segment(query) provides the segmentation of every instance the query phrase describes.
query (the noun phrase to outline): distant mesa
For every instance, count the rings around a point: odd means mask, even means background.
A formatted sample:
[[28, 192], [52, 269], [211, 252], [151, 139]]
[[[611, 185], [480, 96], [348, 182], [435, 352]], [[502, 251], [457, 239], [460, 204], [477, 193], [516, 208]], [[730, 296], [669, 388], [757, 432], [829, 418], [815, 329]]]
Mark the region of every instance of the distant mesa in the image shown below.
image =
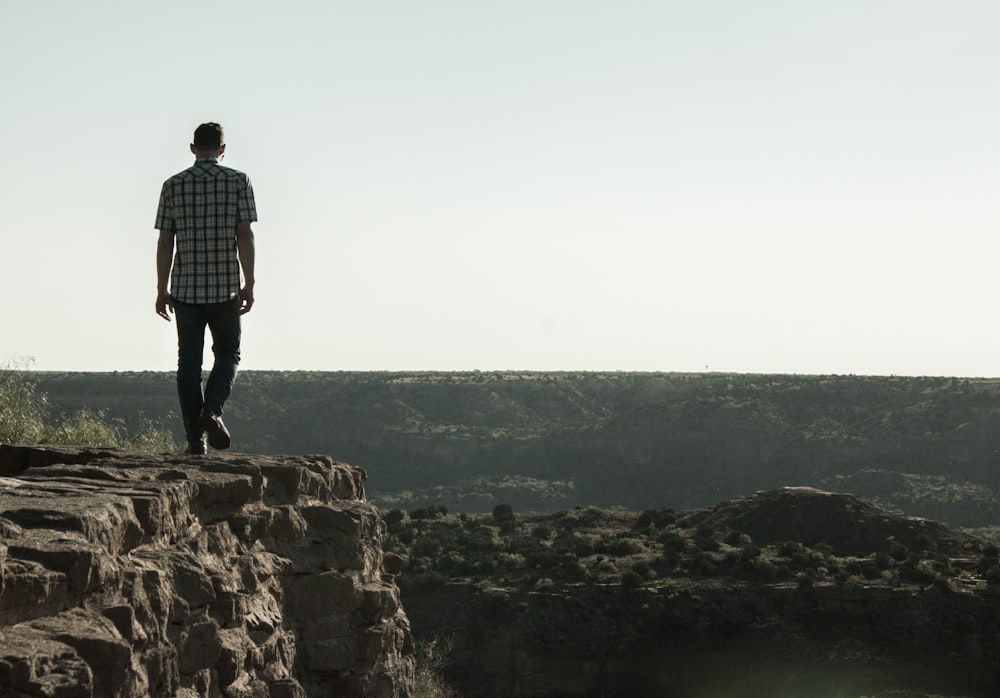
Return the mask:
[[978, 540], [935, 521], [891, 512], [855, 495], [830, 492], [811, 487], [792, 486], [758, 492], [747, 498], [725, 502], [692, 515], [688, 522], [692, 525], [706, 525], [717, 530], [729, 528], [747, 534], [759, 545], [770, 545], [791, 539], [810, 547], [822, 543], [830, 546], [835, 554], [863, 556], [884, 551], [890, 542], [898, 542], [912, 549], [922, 549], [933, 543], [936, 552], [958, 555], [970, 544]]

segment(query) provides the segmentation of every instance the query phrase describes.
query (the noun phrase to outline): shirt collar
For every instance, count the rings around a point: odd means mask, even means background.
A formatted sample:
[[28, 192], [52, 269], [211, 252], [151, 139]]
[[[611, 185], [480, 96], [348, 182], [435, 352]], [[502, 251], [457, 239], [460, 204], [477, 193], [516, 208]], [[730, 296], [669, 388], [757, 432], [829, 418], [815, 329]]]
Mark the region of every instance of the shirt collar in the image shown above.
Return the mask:
[[216, 157], [210, 156], [200, 156], [196, 158], [196, 164], [201, 163], [217, 164], [218, 160]]

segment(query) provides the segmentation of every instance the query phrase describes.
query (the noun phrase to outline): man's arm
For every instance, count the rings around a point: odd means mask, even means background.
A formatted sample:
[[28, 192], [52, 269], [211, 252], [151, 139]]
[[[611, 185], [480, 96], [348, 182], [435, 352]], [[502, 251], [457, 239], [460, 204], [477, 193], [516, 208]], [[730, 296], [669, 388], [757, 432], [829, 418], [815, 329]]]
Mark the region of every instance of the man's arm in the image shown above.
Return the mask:
[[255, 265], [255, 244], [250, 222], [243, 222], [238, 224], [236, 234], [238, 255], [243, 275], [244, 285], [240, 292], [240, 313], [244, 314], [250, 311], [254, 303]]
[[175, 235], [173, 231], [161, 230], [159, 235], [156, 254], [157, 284], [156, 313], [166, 320], [170, 321], [168, 310], [172, 313], [173, 309], [168, 290], [168, 282], [173, 259], [174, 239]]

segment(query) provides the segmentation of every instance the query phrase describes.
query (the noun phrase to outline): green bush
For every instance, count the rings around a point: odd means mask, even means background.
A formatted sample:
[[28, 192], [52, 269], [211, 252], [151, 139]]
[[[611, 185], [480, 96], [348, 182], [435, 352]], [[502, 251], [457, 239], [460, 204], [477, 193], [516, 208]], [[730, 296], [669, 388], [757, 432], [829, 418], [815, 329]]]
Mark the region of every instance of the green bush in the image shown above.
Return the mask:
[[657, 564], [666, 572], [670, 572], [676, 569], [682, 560], [682, 556], [676, 550], [666, 549], [661, 557], [657, 560]]
[[902, 562], [908, 558], [909, 552], [907, 546], [899, 542], [893, 542], [890, 548], [890, 555], [894, 560]]
[[458, 693], [447, 685], [443, 677], [443, 672], [454, 646], [454, 639], [438, 637], [432, 640], [418, 643], [416, 650], [416, 669], [414, 698], [458, 698]]
[[557, 549], [561, 551], [565, 550], [570, 551], [579, 557], [586, 557], [593, 554], [598, 546], [600, 538], [595, 535], [572, 532], [559, 535], [555, 540], [554, 544]]
[[777, 545], [776, 551], [779, 556], [786, 557], [791, 557], [796, 554], [804, 553], [805, 547], [800, 543], [796, 541], [783, 541]]
[[751, 544], [751, 537], [736, 530], [729, 532], [723, 539], [726, 544], [735, 547], [739, 547]]
[[47, 401], [45, 395], [37, 392], [35, 384], [19, 372], [11, 368], [2, 368], [0, 372], [0, 442], [9, 443], [35, 443], [39, 441], [44, 428], [44, 417]]
[[176, 449], [176, 445], [169, 430], [159, 427], [150, 421], [149, 426], [130, 438], [123, 445], [134, 450], [152, 453], [170, 453]]
[[416, 539], [411, 548], [412, 554], [416, 556], [433, 558], [440, 554], [443, 548], [441, 540], [437, 536], [425, 535]]
[[525, 557], [517, 553], [506, 553], [502, 552], [497, 554], [496, 559], [497, 566], [506, 571], [516, 571], [524, 568], [526, 563]]
[[865, 561], [862, 565], [861, 573], [864, 578], [869, 580], [873, 580], [881, 578], [882, 569], [873, 561]]
[[667, 531], [659, 537], [658, 542], [664, 545], [665, 549], [672, 550], [680, 553], [684, 552], [687, 546], [687, 539], [682, 535], [674, 531]]
[[645, 547], [640, 541], [630, 538], [622, 537], [613, 545], [613, 553], [618, 556], [634, 555], [645, 552]]
[[514, 517], [512, 507], [508, 504], [497, 504], [492, 511], [492, 515], [494, 520], [499, 523], [505, 523], [513, 521]]
[[552, 528], [545, 524], [538, 524], [532, 528], [532, 536], [539, 539], [548, 540], [552, 534]]
[[553, 569], [557, 568], [564, 558], [554, 551], [550, 549], [542, 549], [529, 552], [524, 556], [529, 567], [540, 569]]
[[34, 380], [25, 373], [23, 369], [18, 371], [10, 367], [0, 368], [0, 442], [12, 443], [91, 446], [96, 447], [124, 448], [148, 452], [170, 452], [176, 448], [171, 434], [158, 423], [139, 415], [132, 428], [122, 419], [109, 419], [103, 410], [82, 409], [68, 417], [63, 417], [53, 423], [47, 421], [47, 397], [38, 391]]
[[645, 581], [644, 577], [639, 573], [630, 570], [623, 574], [621, 580], [621, 585], [623, 589], [630, 590], [641, 588]]
[[442, 518], [447, 515], [447, 507], [443, 505], [439, 504], [425, 507], [414, 510], [409, 513], [410, 518], [414, 520], [425, 520], [429, 519]]
[[892, 567], [892, 559], [888, 553], [880, 552], [874, 556], [874, 565], [880, 570], [886, 570]]
[[465, 559], [459, 551], [451, 550], [444, 553], [437, 561], [436, 565], [439, 570], [447, 572], [462, 572], [467, 571], [467, 564]]
[[720, 542], [714, 538], [711, 537], [695, 536], [695, 542], [699, 548], [704, 551], [718, 551], [721, 547]]
[[56, 425], [45, 429], [41, 441], [45, 443], [62, 444], [73, 444], [110, 447], [117, 445], [118, 437], [115, 428], [106, 421], [104, 413], [83, 409]]
[[558, 569], [562, 576], [569, 578], [585, 578], [587, 575], [587, 569], [582, 563], [575, 559], [563, 559], [560, 563]]
[[942, 578], [940, 574], [936, 572], [928, 562], [924, 561], [908, 562], [900, 567], [899, 572], [900, 579], [911, 582], [924, 584], [936, 582]]
[[778, 577], [779, 569], [770, 561], [761, 557], [756, 557], [743, 560], [742, 563], [743, 568], [753, 576], [761, 580], [768, 581], [773, 580]]
[[440, 572], [434, 571], [425, 571], [414, 574], [405, 574], [400, 576], [397, 580], [397, 584], [403, 593], [408, 589], [417, 592], [424, 592], [441, 589], [446, 585], [448, 578]]
[[113, 447], [160, 453], [173, 451], [176, 447], [169, 431], [159, 428], [157, 424], [140, 416], [138, 433], [132, 436], [122, 419], [109, 419], [103, 410], [96, 411], [85, 408], [55, 424], [44, 429], [39, 443], [104, 447]]
[[813, 550], [819, 552], [826, 557], [834, 556], [834, 551], [833, 547], [829, 544], [823, 542], [819, 542], [813, 546]]
[[635, 530], [643, 530], [651, 528], [661, 529], [676, 522], [677, 518], [677, 513], [672, 509], [664, 509], [660, 510], [649, 510], [642, 512], [634, 527]]
[[705, 551], [701, 551], [695, 556], [694, 563], [698, 571], [705, 576], [714, 576], [718, 574], [719, 570], [714, 558]]
[[480, 527], [465, 531], [467, 532], [461, 537], [461, 545], [471, 551], [486, 552], [494, 551], [500, 549], [502, 545], [496, 529], [489, 527]]

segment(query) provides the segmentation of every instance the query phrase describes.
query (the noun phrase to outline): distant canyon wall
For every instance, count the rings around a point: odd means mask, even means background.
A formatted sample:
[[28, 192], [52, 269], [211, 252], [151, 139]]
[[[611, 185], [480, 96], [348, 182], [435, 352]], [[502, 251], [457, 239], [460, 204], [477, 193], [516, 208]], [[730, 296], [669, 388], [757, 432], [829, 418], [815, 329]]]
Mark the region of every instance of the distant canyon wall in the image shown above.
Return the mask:
[[[631, 509], [696, 508], [782, 486], [805, 485], [860, 495], [889, 507], [967, 527], [993, 527], [1000, 518], [1000, 380], [889, 376], [827, 376], [597, 372], [293, 372], [243, 371], [225, 416], [237, 450], [266, 454], [327, 453], [364, 466], [373, 475], [367, 495], [384, 509], [445, 505], [451, 512], [488, 512], [501, 502], [519, 511], [546, 511], [590, 505]], [[175, 379], [172, 372], [32, 373], [55, 414], [98, 409], [134, 428], [142, 415], [160, 420], [180, 438]]]

